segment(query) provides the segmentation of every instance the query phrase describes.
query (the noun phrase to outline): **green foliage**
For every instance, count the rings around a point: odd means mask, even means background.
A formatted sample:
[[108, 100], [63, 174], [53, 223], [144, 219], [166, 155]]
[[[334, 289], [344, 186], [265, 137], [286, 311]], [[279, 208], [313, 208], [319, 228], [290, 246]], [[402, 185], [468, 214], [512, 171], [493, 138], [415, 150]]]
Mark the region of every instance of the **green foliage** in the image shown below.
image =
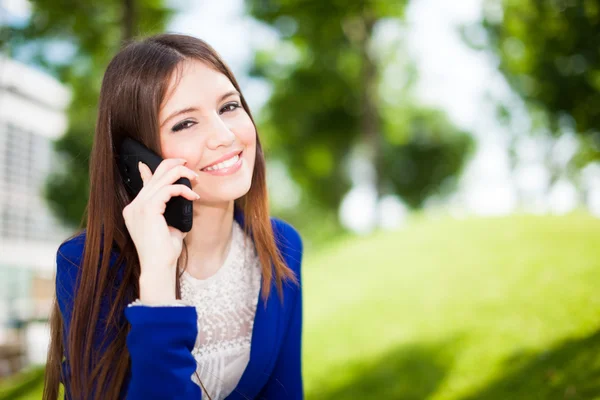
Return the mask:
[[385, 171], [394, 171], [388, 175], [394, 193], [399, 193], [409, 206], [416, 208], [422, 205], [427, 198], [433, 195], [443, 196], [451, 193], [457, 186], [457, 177], [465, 162], [465, 156], [474, 150], [474, 142], [468, 134], [453, 127], [441, 111], [424, 108], [412, 108], [404, 111], [411, 117], [407, 124], [396, 129], [395, 133], [402, 132], [403, 139], [400, 143], [389, 142], [383, 153], [383, 165]]
[[[381, 194], [392, 193], [400, 195], [413, 207], [419, 207], [429, 195], [447, 193], [452, 187], [452, 180], [460, 173], [472, 144], [467, 134], [457, 131], [440, 112], [417, 106], [411, 95], [411, 84], [415, 72], [410, 63], [384, 78], [383, 73], [396, 56], [399, 47], [387, 49], [378, 54], [373, 49], [374, 26], [385, 19], [401, 21], [404, 15], [405, 1], [387, 2], [372, 0], [353, 2], [299, 0], [277, 1], [247, 0], [246, 5], [249, 13], [255, 18], [275, 28], [282, 38], [278, 46], [260, 51], [256, 56], [251, 74], [269, 80], [273, 89], [272, 96], [259, 119], [266, 147], [273, 156], [284, 161], [293, 179], [303, 190], [303, 195], [326, 210], [335, 210], [351, 184], [346, 168], [347, 157], [359, 146], [366, 148], [367, 156], [377, 171], [377, 185]], [[387, 86], [404, 80], [409, 82], [394, 93]], [[394, 102], [384, 101], [382, 91]], [[401, 104], [394, 99], [407, 99]]]
[[585, 137], [584, 143], [588, 145], [596, 158], [600, 156], [600, 65], [600, 54], [598, 50], [600, 42], [600, 2], [596, 0], [583, 1], [511, 0], [487, 0], [485, 8], [487, 12], [483, 23], [488, 39], [488, 47], [499, 58], [499, 68], [513, 89], [533, 108], [540, 108], [548, 114], [551, 131], [560, 134], [561, 124], [570, 120], [577, 133]]
[[31, 17], [26, 25], [11, 27], [8, 37], [12, 56], [29, 63], [35, 63], [58, 78], [72, 90], [72, 102], [68, 110], [69, 127], [67, 133], [55, 143], [55, 149], [67, 160], [64, 168], [53, 171], [46, 184], [45, 195], [52, 210], [68, 224], [78, 225], [82, 218], [87, 200], [89, 188], [89, 156], [91, 149], [102, 76], [109, 61], [131, 34], [144, 35], [163, 31], [167, 21], [174, 11], [164, 6], [164, 0], [113, 0], [98, 2], [82, 2], [70, 0], [33, 0]]

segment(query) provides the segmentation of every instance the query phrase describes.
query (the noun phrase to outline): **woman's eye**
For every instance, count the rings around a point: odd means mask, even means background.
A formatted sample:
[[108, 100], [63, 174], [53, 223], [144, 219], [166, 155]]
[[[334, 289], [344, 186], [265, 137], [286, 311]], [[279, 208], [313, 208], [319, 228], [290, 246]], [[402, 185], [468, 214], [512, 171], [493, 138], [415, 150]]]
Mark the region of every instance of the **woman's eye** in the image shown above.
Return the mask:
[[221, 109], [221, 114], [223, 111], [224, 110], [228, 112], [234, 111], [236, 109], [241, 107], [238, 103], [234, 102], [226, 105]]
[[185, 120], [175, 125], [172, 129], [173, 133], [174, 132], [189, 128], [195, 124], [195, 122], [190, 120]]

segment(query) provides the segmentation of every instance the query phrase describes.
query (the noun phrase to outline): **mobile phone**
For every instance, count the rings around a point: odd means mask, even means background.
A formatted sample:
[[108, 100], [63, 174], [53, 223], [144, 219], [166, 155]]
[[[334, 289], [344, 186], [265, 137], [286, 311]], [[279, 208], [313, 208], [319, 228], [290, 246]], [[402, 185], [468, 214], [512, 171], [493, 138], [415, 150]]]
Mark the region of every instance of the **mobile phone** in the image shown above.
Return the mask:
[[[125, 186], [128, 192], [134, 197], [138, 194], [143, 187], [143, 182], [138, 167], [138, 162], [140, 161], [147, 165], [153, 173], [163, 160], [160, 156], [136, 140], [129, 137], [126, 137], [121, 144], [117, 158], [118, 167]], [[167, 202], [164, 214], [165, 219], [168, 225], [176, 228], [183, 232], [188, 232], [192, 229], [193, 213], [193, 202], [181, 196], [174, 196]], [[174, 184], [183, 184], [191, 188], [191, 184], [189, 178], [181, 177]]]

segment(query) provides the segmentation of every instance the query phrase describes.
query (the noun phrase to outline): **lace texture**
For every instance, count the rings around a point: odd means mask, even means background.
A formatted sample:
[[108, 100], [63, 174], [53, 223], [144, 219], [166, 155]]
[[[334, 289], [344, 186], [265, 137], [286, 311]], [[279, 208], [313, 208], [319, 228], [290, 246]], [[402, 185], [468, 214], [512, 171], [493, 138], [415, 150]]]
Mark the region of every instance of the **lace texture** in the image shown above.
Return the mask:
[[[223, 399], [232, 392], [240, 380], [249, 360], [252, 331], [260, 287], [261, 273], [260, 262], [252, 241], [245, 234], [241, 226], [234, 219], [232, 229], [232, 240], [225, 262], [217, 272], [208, 278], [200, 280], [191, 276], [187, 271], [183, 272], [181, 282], [181, 299], [196, 308], [198, 316], [198, 336], [192, 353], [198, 364], [197, 371], [207, 392], [213, 400]], [[195, 373], [191, 378], [199, 384]]]

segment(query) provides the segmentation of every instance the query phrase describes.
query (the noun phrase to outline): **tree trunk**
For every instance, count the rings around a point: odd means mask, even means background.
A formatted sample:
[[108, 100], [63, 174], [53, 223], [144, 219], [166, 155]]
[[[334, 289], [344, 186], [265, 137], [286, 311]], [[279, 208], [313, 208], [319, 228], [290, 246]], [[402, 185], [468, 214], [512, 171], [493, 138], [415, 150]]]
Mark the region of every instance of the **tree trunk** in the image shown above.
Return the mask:
[[123, 41], [130, 40], [134, 36], [135, 22], [135, 0], [124, 0], [123, 5], [122, 35]]
[[363, 135], [363, 143], [366, 147], [368, 159], [375, 171], [375, 186], [379, 195], [382, 190], [382, 146], [380, 134], [380, 127], [379, 114], [376, 107], [377, 93], [377, 66], [369, 53], [368, 48], [376, 20], [370, 11], [366, 9], [362, 17], [362, 21], [364, 25], [364, 34], [360, 42], [360, 51], [363, 62], [362, 75], [361, 79], [362, 83], [362, 88], [361, 101], [362, 111], [360, 121], [361, 130]]

